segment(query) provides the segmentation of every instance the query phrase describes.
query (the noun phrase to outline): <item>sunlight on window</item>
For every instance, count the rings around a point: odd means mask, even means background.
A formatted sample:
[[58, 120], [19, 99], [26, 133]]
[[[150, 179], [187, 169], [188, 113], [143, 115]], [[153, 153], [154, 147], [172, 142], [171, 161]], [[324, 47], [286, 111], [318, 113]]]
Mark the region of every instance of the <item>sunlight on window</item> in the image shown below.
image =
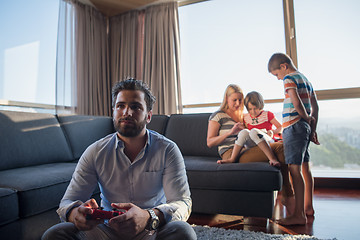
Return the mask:
[[359, 123], [360, 111], [354, 112], [354, 116], [350, 116], [346, 107], [347, 106], [358, 106], [360, 103], [360, 99], [346, 99], [342, 100], [319, 101], [320, 114], [317, 131], [321, 145], [318, 146], [313, 144], [310, 145], [310, 152], [312, 161], [314, 176], [352, 177], [360, 177], [360, 125]]
[[[5, 50], [4, 71], [4, 82], [3, 95], [5, 99], [12, 100], [22, 101], [27, 102], [36, 102], [37, 91], [39, 88], [38, 82], [39, 58], [39, 52], [40, 42], [38, 41], [36, 42], [30, 43]], [[20, 86], [19, 84], [19, 80], [22, 80]]]
[[360, 87], [360, 67], [359, 69], [360, 60], [358, 56], [360, 55], [360, 29], [359, 25], [360, 19], [360, 1], [356, 0], [326, 1], [328, 0], [295, 0], [294, 2], [297, 42], [299, 70], [303, 72], [313, 84], [315, 89], [328, 89], [354, 87]]
[[8, 101], [9, 100], [30, 103], [55, 105], [55, 84], [56, 52], [59, 5], [59, 0], [40, 0], [36, 1], [18, 0], [16, 1], [0, 1], [0, 85], [0, 100]]
[[285, 46], [282, 1], [275, 0], [271, 1], [261, 1], [260, 5], [258, 1], [220, 0], [213, 0], [185, 6], [179, 8], [181, 47], [181, 79], [183, 104], [208, 103], [221, 102], [226, 86], [231, 83], [237, 84], [246, 92], [257, 90], [266, 98], [278, 98], [283, 95], [281, 83], [269, 75], [267, 69], [267, 61], [274, 52], [285, 52]]
[[[278, 80], [267, 72], [267, 61], [274, 52], [285, 52], [285, 38], [282, 1], [263, 1], [259, 2], [228, 0], [214, 0], [186, 6], [179, 9], [182, 58], [181, 67], [182, 94], [184, 105], [221, 102], [226, 86], [231, 83], [237, 84], [243, 89], [244, 93], [254, 90], [258, 91], [267, 99], [280, 99], [284, 97], [282, 81]], [[316, 1], [308, 0], [294, 0], [298, 64], [299, 70], [304, 73], [312, 83], [315, 90], [360, 87], [359, 75], [360, 33], [359, 29], [360, 15], [360, 2], [355, 0], [333, 1], [320, 0]], [[318, 134], [321, 145], [310, 144], [310, 148], [314, 177], [360, 177], [360, 112], [354, 107], [360, 105], [360, 99], [319, 100], [320, 109], [318, 127]], [[278, 119], [282, 122], [282, 103], [266, 104], [264, 109], [272, 111]], [[210, 112], [216, 111], [218, 107], [202, 108], [185, 108], [183, 113]]]

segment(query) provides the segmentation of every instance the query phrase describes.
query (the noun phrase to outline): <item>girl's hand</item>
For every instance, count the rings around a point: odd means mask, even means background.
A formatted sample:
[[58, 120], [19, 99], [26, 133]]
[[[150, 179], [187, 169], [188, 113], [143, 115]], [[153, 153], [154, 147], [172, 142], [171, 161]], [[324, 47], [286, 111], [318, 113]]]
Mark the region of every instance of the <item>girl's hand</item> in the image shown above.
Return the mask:
[[272, 139], [274, 135], [274, 134], [273, 130], [268, 130], [267, 132], [267, 136], [268, 134]]

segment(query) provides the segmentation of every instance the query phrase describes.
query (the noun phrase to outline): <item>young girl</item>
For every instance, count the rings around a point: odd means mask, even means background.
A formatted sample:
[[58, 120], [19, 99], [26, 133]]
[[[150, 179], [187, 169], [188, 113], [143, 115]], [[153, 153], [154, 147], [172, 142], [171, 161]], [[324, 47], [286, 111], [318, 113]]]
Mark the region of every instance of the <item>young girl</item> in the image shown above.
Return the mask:
[[[226, 163], [235, 162], [238, 158], [243, 148], [250, 148], [256, 146], [256, 145], [262, 150], [269, 160], [270, 165], [280, 168], [280, 163], [273, 152], [268, 143], [274, 142], [274, 136], [281, 134], [282, 129], [281, 125], [272, 112], [263, 110], [264, 104], [263, 96], [259, 93], [254, 91], [247, 94], [244, 101], [244, 104], [247, 109], [248, 113], [244, 115], [244, 122], [247, 129], [244, 129], [239, 132], [231, 157], [228, 159], [219, 160], [218, 163]], [[272, 127], [275, 126], [275, 129]]]

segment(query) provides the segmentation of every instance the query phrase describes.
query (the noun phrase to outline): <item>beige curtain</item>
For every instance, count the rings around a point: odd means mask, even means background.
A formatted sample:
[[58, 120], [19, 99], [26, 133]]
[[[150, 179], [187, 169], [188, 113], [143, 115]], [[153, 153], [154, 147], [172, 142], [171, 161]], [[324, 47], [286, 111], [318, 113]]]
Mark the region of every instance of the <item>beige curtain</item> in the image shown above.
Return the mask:
[[178, 7], [177, 2], [172, 2], [151, 6], [145, 9], [144, 17], [144, 61], [143, 80], [147, 82], [157, 99], [154, 109], [154, 113], [159, 114], [165, 114], [182, 113], [182, 107], [180, 81], [180, 59], [178, 13]]
[[111, 51], [109, 52], [110, 58], [110, 72], [112, 83], [113, 84], [116, 82], [124, 79], [130, 77], [138, 79], [141, 79], [142, 62], [137, 60], [141, 59], [141, 31], [140, 16], [139, 11], [133, 11], [117, 16], [110, 18], [109, 23], [109, 44]]
[[56, 73], [56, 92], [55, 90], [56, 97], [55, 101], [56, 111], [57, 114], [71, 113], [75, 113], [76, 102], [76, 92], [75, 69], [74, 65], [75, 63], [75, 52], [74, 31], [73, 24], [75, 20], [75, 10], [74, 6], [67, 1], [60, 1], [59, 8], [59, 20], [58, 29], [57, 50]]
[[157, 99], [153, 110], [154, 114], [165, 114], [182, 113], [180, 82], [180, 73], [179, 66], [180, 62], [179, 49], [178, 6], [176, 2], [170, 2], [151, 6], [141, 11], [133, 11], [117, 16], [110, 18], [110, 57], [111, 67], [110, 69], [112, 84], [127, 77], [132, 77], [145, 81], [149, 86]]
[[61, 113], [65, 110], [71, 110], [72, 113], [90, 115], [100, 115], [111, 116], [111, 85], [109, 75], [109, 70], [107, 28], [107, 19], [100, 13], [90, 6], [84, 5], [75, 0], [65, 0], [60, 2], [60, 6], [57, 57], [57, 82], [56, 97], [57, 113]]
[[76, 114], [101, 115], [111, 116], [111, 85], [108, 73], [109, 60], [108, 59], [107, 25], [107, 19], [99, 12], [92, 7], [77, 3], [75, 4], [76, 12], [75, 24], [76, 60], [77, 99], [77, 107]]
[[60, 3], [66, 7], [60, 8], [62, 19], [59, 19], [59, 28], [64, 35], [59, 35], [58, 48], [57, 83], [57, 100], [58, 110], [62, 107], [75, 110], [76, 114], [97, 115], [104, 115], [111, 116], [111, 88], [114, 83], [127, 77], [132, 77], [145, 81], [150, 87], [157, 99], [154, 109], [154, 114], [165, 114], [182, 113], [180, 84], [178, 6], [176, 2], [164, 3], [148, 7], [141, 11], [133, 11], [107, 19], [99, 12], [92, 7], [83, 5], [76, 0], [64, 0]]

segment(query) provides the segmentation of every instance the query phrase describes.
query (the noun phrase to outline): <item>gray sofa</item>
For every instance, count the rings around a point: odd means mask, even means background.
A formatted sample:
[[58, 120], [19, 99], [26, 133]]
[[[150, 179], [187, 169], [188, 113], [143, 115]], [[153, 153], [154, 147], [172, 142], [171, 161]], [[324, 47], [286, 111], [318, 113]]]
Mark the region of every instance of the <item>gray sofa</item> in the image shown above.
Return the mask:
[[[39, 239], [44, 231], [60, 221], [55, 211], [64, 192], [70, 180], [78, 159], [87, 146], [114, 131], [111, 117], [103, 117], [68, 115], [56, 115], [40, 113], [31, 113], [4, 111], [0, 111], [0, 233], [1, 239]], [[184, 156], [193, 202], [193, 212], [206, 213], [217, 213], [272, 218], [274, 199], [274, 192], [280, 190], [282, 181], [281, 175], [279, 171], [265, 163], [232, 164], [220, 165], [216, 164], [218, 156], [215, 148], [209, 149], [206, 145], [207, 123], [210, 114], [177, 114], [169, 116], [155, 114], [148, 128], [157, 131], [177, 143]], [[94, 193], [95, 198], [99, 199], [98, 188]]]

